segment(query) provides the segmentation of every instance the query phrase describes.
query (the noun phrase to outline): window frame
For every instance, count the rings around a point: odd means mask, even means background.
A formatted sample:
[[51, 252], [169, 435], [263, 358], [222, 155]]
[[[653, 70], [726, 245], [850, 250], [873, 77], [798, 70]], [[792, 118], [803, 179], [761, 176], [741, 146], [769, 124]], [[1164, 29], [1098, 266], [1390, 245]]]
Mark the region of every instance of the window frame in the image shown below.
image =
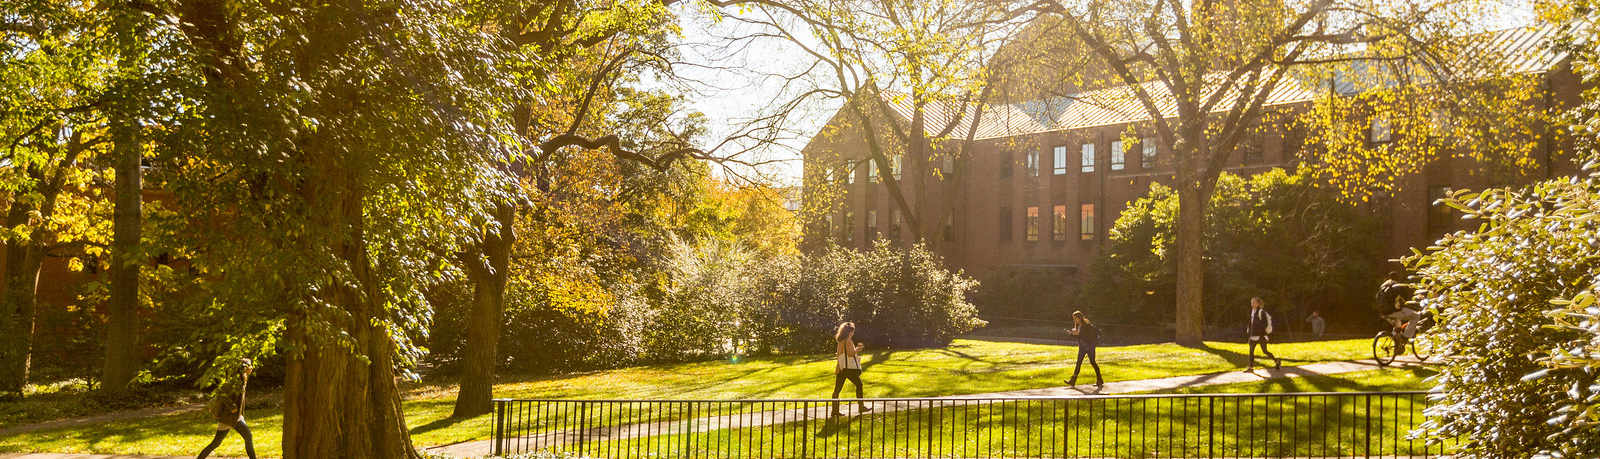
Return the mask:
[[1096, 161], [1095, 154], [1096, 156], [1095, 143], [1083, 143], [1080, 148], [1080, 173], [1091, 173], [1095, 172]]
[[1095, 239], [1097, 235], [1096, 220], [1096, 210], [1094, 204], [1080, 204], [1080, 240], [1085, 241], [1091, 241]]
[[1121, 139], [1112, 141], [1110, 163], [1110, 170], [1115, 171], [1119, 171], [1124, 170], [1126, 161], [1125, 156], [1124, 143]]
[[1036, 242], [1040, 240], [1039, 215], [1039, 207], [1027, 207], [1025, 219], [1025, 240], [1031, 242]]

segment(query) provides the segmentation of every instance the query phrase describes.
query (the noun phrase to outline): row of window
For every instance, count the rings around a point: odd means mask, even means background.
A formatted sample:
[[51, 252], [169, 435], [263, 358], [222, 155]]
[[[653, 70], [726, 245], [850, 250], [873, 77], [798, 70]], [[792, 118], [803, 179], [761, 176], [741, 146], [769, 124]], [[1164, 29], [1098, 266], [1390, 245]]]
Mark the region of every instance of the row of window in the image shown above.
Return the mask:
[[[1127, 155], [1135, 149], [1121, 140], [1111, 142], [1110, 160], [1109, 169], [1113, 171], [1125, 170], [1127, 166]], [[1078, 167], [1080, 172], [1089, 173], [1095, 171], [1097, 164], [1096, 143], [1084, 143], [1079, 146], [1079, 155]], [[1158, 148], [1154, 138], [1142, 138], [1139, 146], [1142, 168], [1153, 168], [1156, 161]], [[1054, 175], [1064, 175], [1070, 170], [1069, 146], [1056, 146], [1053, 150], [1053, 165], [1052, 170]], [[1034, 150], [1026, 153], [1023, 160], [1024, 172], [1027, 176], [1039, 176], [1041, 172], [1040, 151]], [[1011, 152], [1001, 152], [1000, 176], [1004, 178], [1011, 177], [1013, 173]]]
[[[1086, 241], [1095, 239], [1097, 232], [1095, 207], [1092, 203], [1079, 205], [1078, 239]], [[1052, 241], [1065, 241], [1069, 239], [1071, 226], [1069, 222], [1068, 206], [1058, 205], [1052, 208], [1051, 229]], [[842, 226], [835, 226], [835, 219], [832, 213], [824, 216], [828, 234], [834, 234], [834, 228], [843, 228], [842, 239], [847, 242], [853, 241], [854, 231], [854, 212], [844, 211], [840, 213]], [[1026, 241], [1039, 241], [1042, 233], [1040, 207], [1027, 207], [1026, 211], [1024, 236]], [[1003, 241], [1013, 240], [1014, 234], [1013, 223], [1014, 219], [1013, 208], [1003, 206], [999, 211], [998, 219], [999, 239]], [[902, 235], [903, 221], [899, 210], [891, 211], [892, 219], [888, 234], [891, 239], [899, 239]], [[866, 215], [866, 231], [870, 238], [878, 233], [878, 214], [876, 210], [867, 210]], [[954, 241], [953, 216], [948, 216], [944, 223], [943, 238], [947, 241]]]
[[[1071, 235], [1071, 226], [1069, 222], [1068, 206], [1058, 205], [1051, 208], [1051, 238], [1055, 241], [1067, 241]], [[1079, 205], [1078, 239], [1086, 241], [1095, 239], [1097, 233], [1095, 207], [1092, 203]], [[1024, 236], [1026, 241], [1039, 241], [1042, 233], [1042, 225], [1039, 207], [1027, 207], [1024, 221]], [[1008, 207], [1001, 207], [999, 211], [998, 219], [999, 237], [1002, 241], [1012, 240], [1014, 234], [1012, 224], [1014, 220], [1013, 209]]]

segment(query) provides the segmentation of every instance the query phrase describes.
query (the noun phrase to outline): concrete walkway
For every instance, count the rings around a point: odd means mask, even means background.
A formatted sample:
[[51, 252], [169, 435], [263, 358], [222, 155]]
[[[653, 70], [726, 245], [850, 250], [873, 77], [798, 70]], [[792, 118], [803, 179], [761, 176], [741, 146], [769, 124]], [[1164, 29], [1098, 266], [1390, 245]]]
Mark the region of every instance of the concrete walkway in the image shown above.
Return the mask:
[[[1315, 375], [1328, 375], [1381, 369], [1372, 360], [1318, 363], [1284, 368], [1279, 370], [1234, 371], [1153, 379], [1110, 382], [1098, 390], [1091, 384], [1073, 386], [937, 397], [932, 399], [961, 399], [1023, 397], [1066, 397], [1122, 394], [1301, 377]], [[688, 422], [682, 420], [614, 426], [602, 429], [553, 431], [517, 438], [526, 444], [563, 444], [581, 438], [585, 441], [622, 440], [690, 431], [695, 432], [758, 427], [812, 419], [826, 419], [832, 406], [819, 406], [809, 409], [775, 410], [753, 415], [747, 414], [696, 418]], [[430, 452], [465, 458], [486, 456], [492, 452], [492, 441], [485, 440], [424, 448]], [[901, 401], [871, 402], [875, 413], [885, 413], [926, 407], [922, 403]], [[1403, 357], [1392, 366], [1416, 364], [1416, 360], [1410, 357]]]

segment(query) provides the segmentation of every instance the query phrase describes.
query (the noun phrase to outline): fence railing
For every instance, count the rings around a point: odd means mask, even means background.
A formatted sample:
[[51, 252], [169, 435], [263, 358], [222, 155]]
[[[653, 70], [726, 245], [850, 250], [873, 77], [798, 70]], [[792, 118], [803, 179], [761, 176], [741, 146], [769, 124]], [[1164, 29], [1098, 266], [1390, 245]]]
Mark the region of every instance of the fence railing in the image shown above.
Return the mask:
[[[559, 451], [604, 458], [687, 457], [706, 458], [886, 458], [1245, 457], [1416, 457], [1443, 454], [1443, 446], [1408, 437], [1421, 420], [1428, 392], [1345, 392], [1331, 393], [1152, 395], [1057, 397], [840, 399], [840, 408], [847, 416], [833, 417], [835, 400], [496, 400], [493, 453], [500, 454], [534, 451]], [[873, 410], [860, 413], [858, 403], [865, 403]]]

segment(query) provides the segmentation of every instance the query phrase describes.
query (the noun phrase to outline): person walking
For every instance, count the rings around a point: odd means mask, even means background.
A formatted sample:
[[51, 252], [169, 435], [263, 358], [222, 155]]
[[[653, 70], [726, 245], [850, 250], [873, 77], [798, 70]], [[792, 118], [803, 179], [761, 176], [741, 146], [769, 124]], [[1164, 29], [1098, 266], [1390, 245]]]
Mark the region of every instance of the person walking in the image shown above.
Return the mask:
[[218, 388], [212, 400], [207, 407], [209, 413], [217, 423], [214, 439], [199, 454], [197, 459], [205, 459], [220, 445], [230, 429], [236, 430], [244, 441], [246, 451], [250, 459], [255, 459], [256, 455], [253, 448], [253, 438], [242, 413], [245, 396], [245, 390], [249, 375], [253, 368], [250, 359], [241, 359], [241, 373], [238, 378], [226, 382]]
[[1072, 316], [1075, 326], [1069, 333], [1077, 337], [1078, 343], [1078, 352], [1077, 361], [1071, 378], [1065, 381], [1074, 387], [1086, 355], [1095, 373], [1096, 381], [1095, 386], [1099, 388], [1104, 386], [1102, 375], [1096, 360], [1096, 349], [1100, 343], [1101, 339], [1100, 329], [1095, 325], [1080, 311], [1075, 311]]
[[[837, 401], [846, 379], [854, 384], [857, 399], [864, 399], [863, 384], [861, 378], [862, 370], [859, 355], [864, 346], [853, 341], [855, 326], [852, 322], [846, 322], [840, 325], [836, 333], [836, 353], [835, 384], [832, 396]], [[865, 413], [873, 409], [863, 401], [859, 401], [859, 413]], [[845, 415], [839, 410], [839, 402], [834, 401], [832, 416], [837, 417]]]
[[1305, 320], [1306, 322], [1310, 323], [1313, 334], [1318, 337], [1323, 337], [1325, 330], [1325, 319], [1319, 315], [1318, 311], [1313, 310]]
[[1243, 372], [1254, 372], [1255, 350], [1259, 346], [1263, 354], [1275, 362], [1274, 370], [1281, 369], [1281, 361], [1267, 349], [1268, 337], [1272, 331], [1272, 318], [1265, 310], [1263, 301], [1259, 296], [1251, 299], [1251, 314], [1247, 332], [1249, 336], [1249, 350], [1247, 367]]

